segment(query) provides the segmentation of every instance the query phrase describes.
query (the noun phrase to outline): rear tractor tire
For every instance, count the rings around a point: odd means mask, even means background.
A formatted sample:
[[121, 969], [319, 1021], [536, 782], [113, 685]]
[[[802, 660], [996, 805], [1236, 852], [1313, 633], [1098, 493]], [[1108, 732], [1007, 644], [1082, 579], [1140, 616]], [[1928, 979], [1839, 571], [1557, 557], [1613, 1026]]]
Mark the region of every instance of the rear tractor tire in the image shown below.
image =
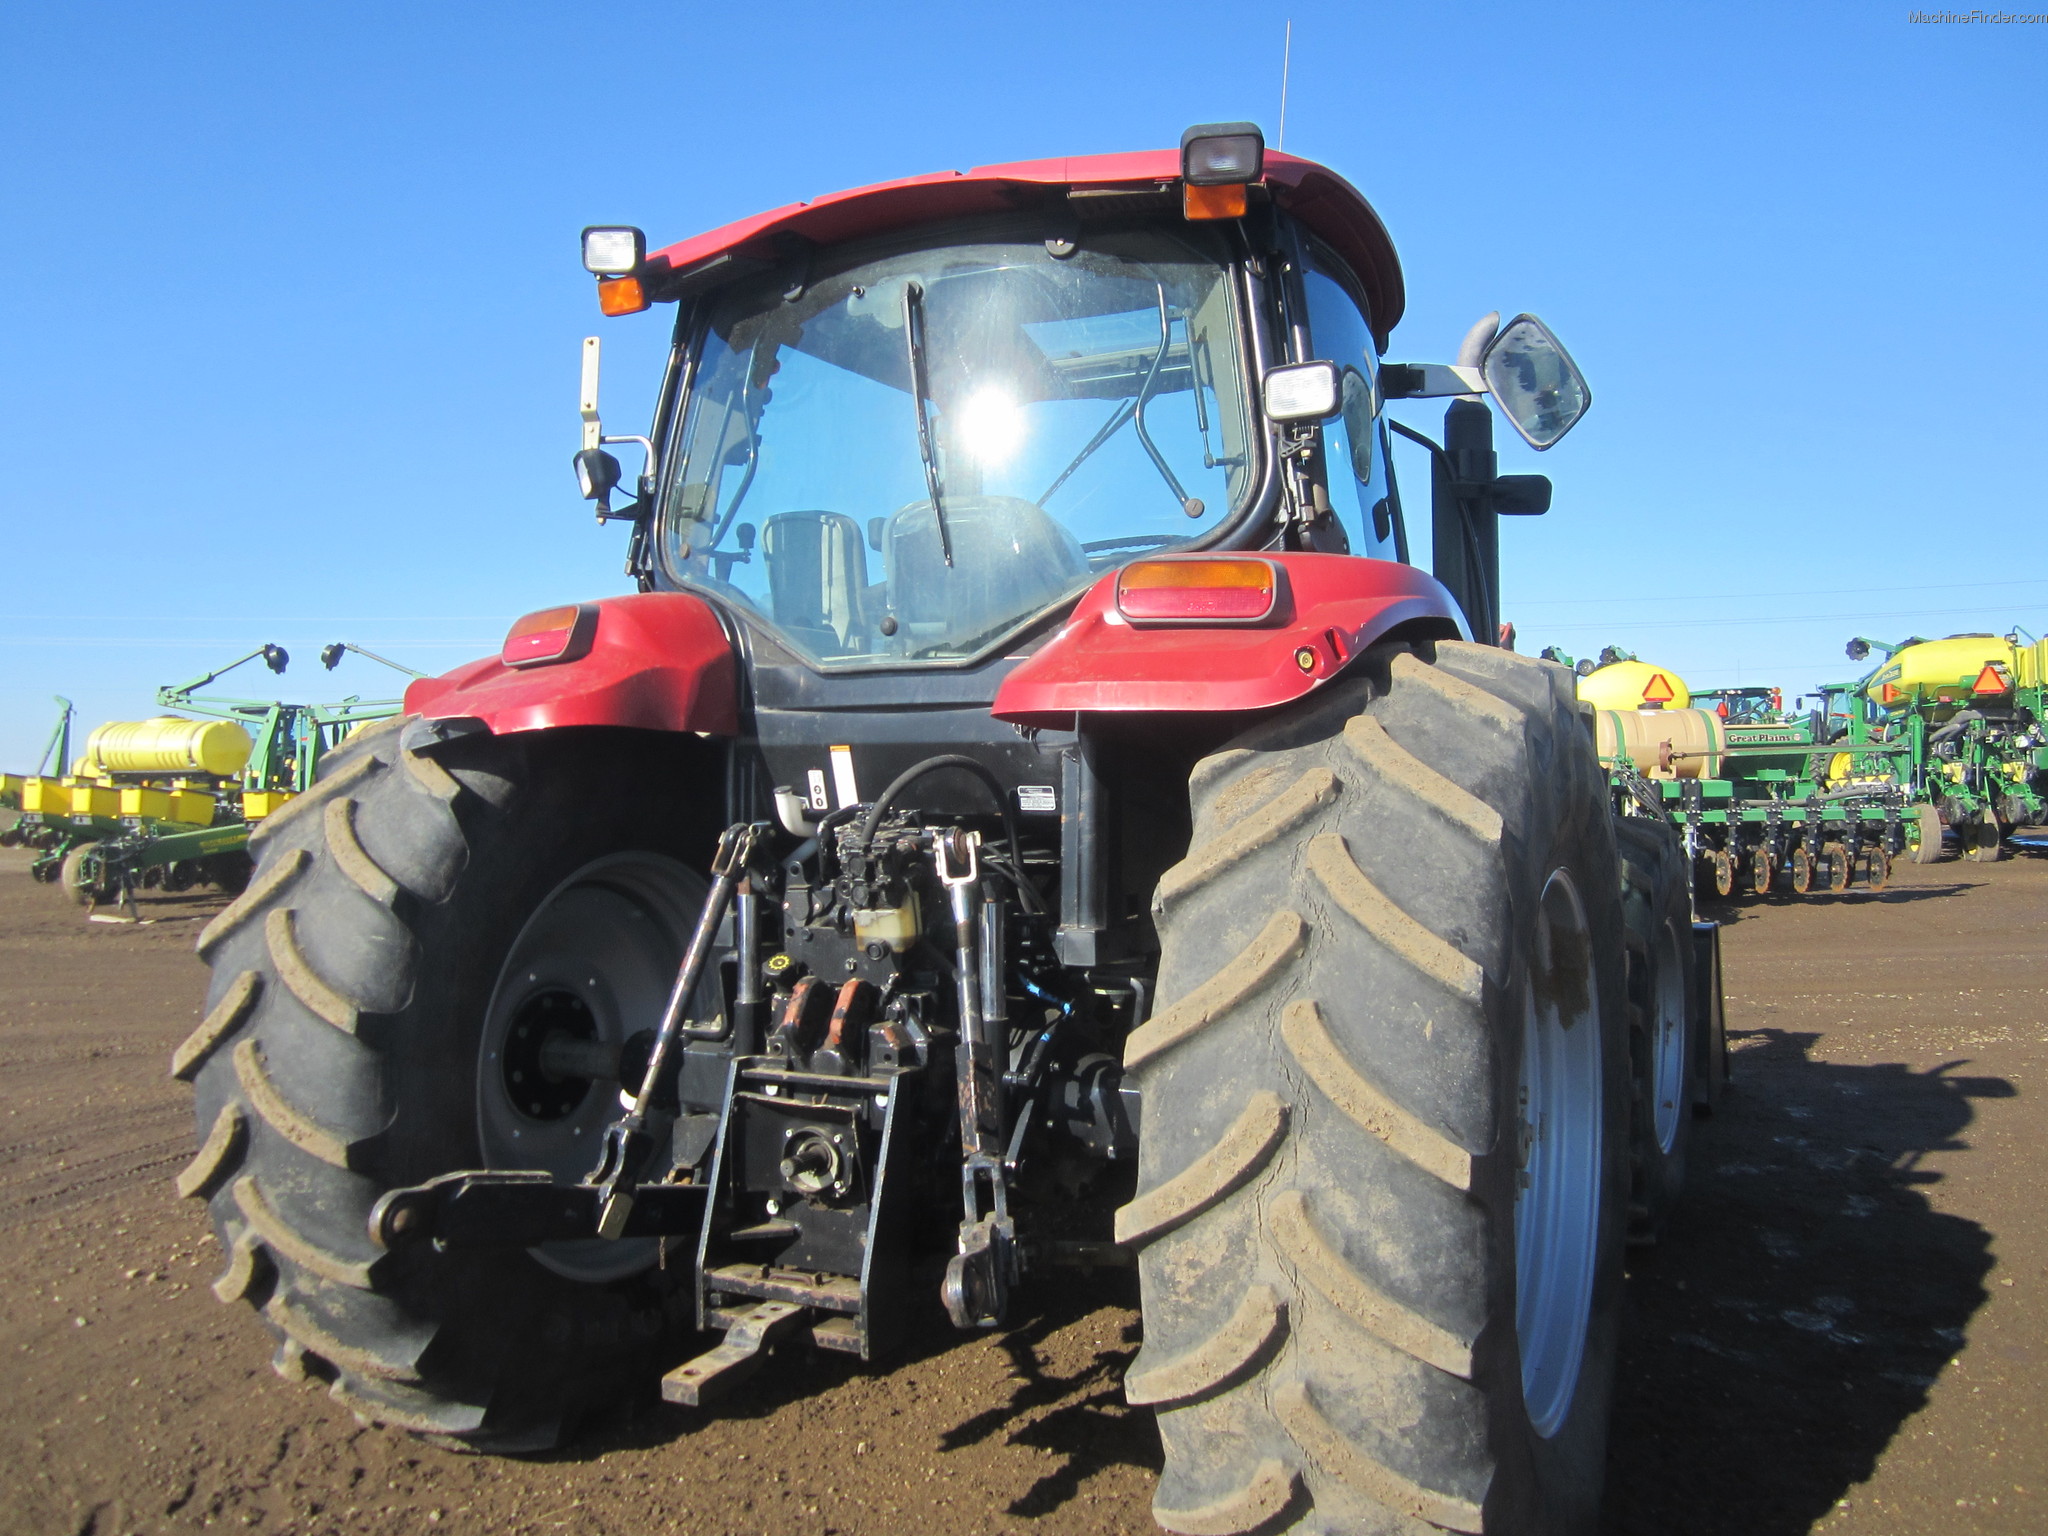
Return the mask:
[[214, 973], [204, 1020], [173, 1057], [173, 1074], [194, 1083], [201, 1150], [177, 1180], [180, 1193], [206, 1200], [228, 1263], [213, 1288], [223, 1302], [248, 1301], [276, 1336], [279, 1374], [320, 1380], [359, 1417], [475, 1449], [524, 1452], [552, 1446], [580, 1415], [659, 1367], [678, 1306], [652, 1240], [552, 1245], [542, 1249], [378, 1250], [366, 1222], [381, 1193], [461, 1168], [545, 1168], [574, 1179], [588, 1170], [616, 1108], [617, 1083], [542, 1070], [536, 1036], [556, 1028], [611, 1048], [657, 1016], [706, 886], [695, 868], [707, 850], [690, 806], [722, 800], [679, 754], [694, 748], [633, 733], [576, 733], [564, 742], [468, 738], [437, 746], [431, 724], [399, 718], [356, 733], [326, 758], [319, 783], [261, 824], [253, 880], [198, 939]]
[[1357, 676], [1276, 715], [1196, 766], [1192, 851], [1159, 882], [1154, 908], [1163, 944], [1158, 1005], [1125, 1049], [1147, 1107], [1137, 1197], [1118, 1214], [1118, 1239], [1139, 1249], [1145, 1344], [1125, 1383], [1130, 1400], [1156, 1406], [1166, 1457], [1154, 1517], [1183, 1536], [1279, 1531], [1586, 1532], [1597, 1516], [1614, 1356], [1627, 1175], [1630, 1082], [1614, 835], [1605, 785], [1566, 670], [1488, 647], [1444, 641], [1429, 659], [1397, 646], [1364, 657]]

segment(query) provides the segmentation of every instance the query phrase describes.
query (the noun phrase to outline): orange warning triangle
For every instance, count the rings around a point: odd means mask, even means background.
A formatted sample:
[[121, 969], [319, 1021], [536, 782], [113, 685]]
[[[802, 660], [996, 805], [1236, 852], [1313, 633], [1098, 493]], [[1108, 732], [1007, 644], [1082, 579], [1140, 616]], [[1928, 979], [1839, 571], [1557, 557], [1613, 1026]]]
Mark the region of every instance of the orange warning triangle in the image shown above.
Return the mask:
[[1995, 663], [1987, 663], [1980, 672], [1972, 688], [1973, 693], [1982, 695], [1993, 694], [2001, 694], [2007, 691], [2008, 685], [2000, 667]]
[[1654, 672], [1641, 695], [1645, 703], [1664, 703], [1675, 699], [1675, 691], [1669, 679], [1662, 672]]

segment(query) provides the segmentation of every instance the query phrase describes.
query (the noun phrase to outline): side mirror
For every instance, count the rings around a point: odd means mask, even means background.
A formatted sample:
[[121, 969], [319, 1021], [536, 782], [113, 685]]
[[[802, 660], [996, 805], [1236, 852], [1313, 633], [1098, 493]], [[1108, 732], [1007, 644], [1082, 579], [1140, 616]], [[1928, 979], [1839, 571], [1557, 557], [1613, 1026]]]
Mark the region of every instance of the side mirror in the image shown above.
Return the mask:
[[577, 451], [573, 460], [582, 499], [597, 502], [600, 515], [609, 513], [609, 494], [616, 488], [622, 476], [621, 466], [614, 456], [601, 448], [592, 447]]
[[1590, 388], [1579, 368], [1548, 328], [1533, 315], [1521, 314], [1503, 328], [1489, 344], [1479, 367], [1489, 390], [1512, 425], [1531, 447], [1541, 451], [1553, 446], [1584, 416], [1591, 402]]
[[1281, 424], [1324, 420], [1335, 414], [1343, 404], [1338, 366], [1330, 361], [1314, 361], [1306, 363], [1276, 367], [1266, 373], [1262, 391], [1265, 416], [1272, 421]]

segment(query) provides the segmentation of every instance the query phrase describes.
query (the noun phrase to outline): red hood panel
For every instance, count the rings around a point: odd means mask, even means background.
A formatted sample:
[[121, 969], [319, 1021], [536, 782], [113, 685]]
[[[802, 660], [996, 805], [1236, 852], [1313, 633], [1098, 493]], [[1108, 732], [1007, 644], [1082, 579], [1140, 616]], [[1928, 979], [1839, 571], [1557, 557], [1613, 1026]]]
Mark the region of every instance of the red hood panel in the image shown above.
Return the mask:
[[405, 710], [432, 718], [473, 717], [498, 734], [574, 726], [604, 725], [734, 736], [738, 728], [736, 657], [711, 606], [686, 593], [647, 593], [600, 600], [591, 651], [578, 661], [518, 668], [506, 667], [494, 656], [409, 685], [405, 695]]

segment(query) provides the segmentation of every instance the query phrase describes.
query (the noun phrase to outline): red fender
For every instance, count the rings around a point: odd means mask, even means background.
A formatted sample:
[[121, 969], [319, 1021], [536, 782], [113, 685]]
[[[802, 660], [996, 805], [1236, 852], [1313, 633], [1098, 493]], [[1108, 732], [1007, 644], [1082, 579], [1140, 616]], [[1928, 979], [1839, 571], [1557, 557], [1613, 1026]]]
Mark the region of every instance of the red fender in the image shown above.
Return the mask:
[[1399, 626], [1422, 620], [1441, 639], [1467, 636], [1455, 599], [1432, 576], [1404, 564], [1345, 555], [1258, 553], [1284, 569], [1285, 587], [1273, 616], [1254, 626], [1179, 625], [1134, 627], [1117, 612], [1114, 573], [1095, 584], [1054, 638], [1010, 672], [998, 691], [992, 713], [1017, 724], [1062, 728], [1079, 712], [1234, 711], [1268, 708], [1303, 697], [1337, 675], [1352, 657]]
[[647, 593], [599, 600], [591, 648], [578, 660], [510, 668], [494, 656], [409, 685], [403, 698], [406, 711], [432, 718], [473, 717], [498, 734], [577, 726], [618, 726], [732, 736], [738, 731], [737, 663], [731, 644], [713, 609], [701, 599], [684, 593]]

